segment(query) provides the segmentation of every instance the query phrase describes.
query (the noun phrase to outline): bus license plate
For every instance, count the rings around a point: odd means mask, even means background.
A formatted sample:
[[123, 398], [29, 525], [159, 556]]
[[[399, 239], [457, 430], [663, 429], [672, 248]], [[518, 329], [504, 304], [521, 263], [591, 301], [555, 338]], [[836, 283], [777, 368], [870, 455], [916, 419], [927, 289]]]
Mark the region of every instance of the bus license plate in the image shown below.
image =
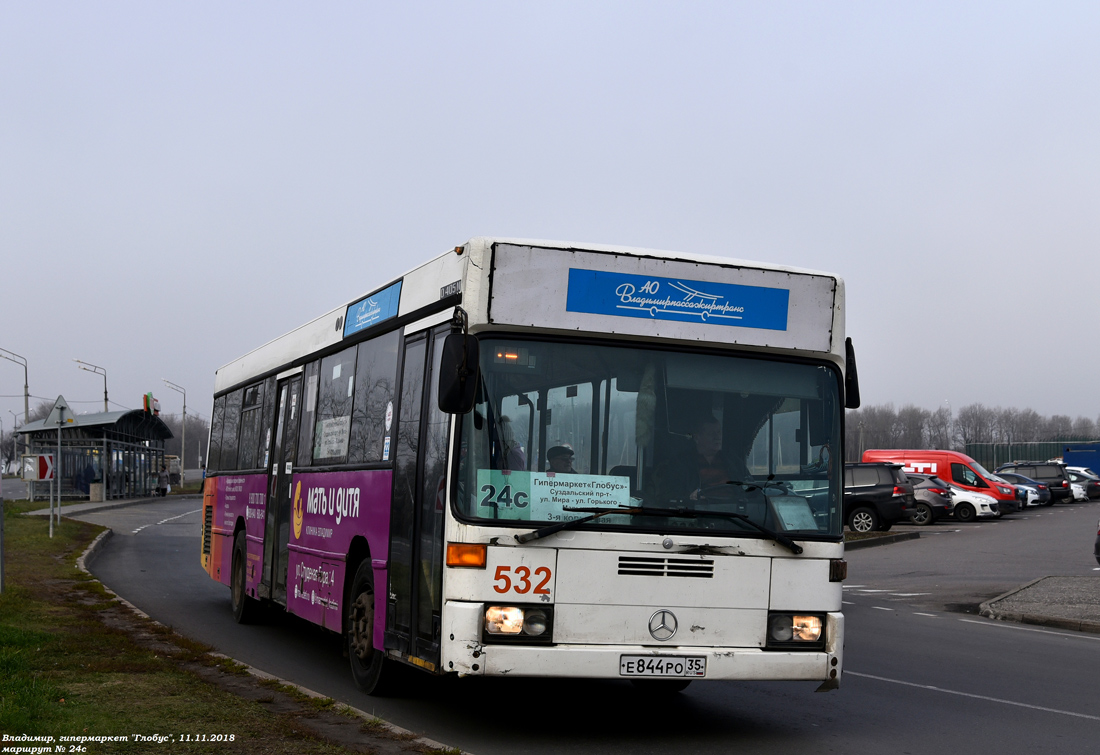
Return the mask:
[[668, 656], [644, 656], [622, 655], [620, 659], [620, 676], [694, 677], [706, 677], [706, 657]]

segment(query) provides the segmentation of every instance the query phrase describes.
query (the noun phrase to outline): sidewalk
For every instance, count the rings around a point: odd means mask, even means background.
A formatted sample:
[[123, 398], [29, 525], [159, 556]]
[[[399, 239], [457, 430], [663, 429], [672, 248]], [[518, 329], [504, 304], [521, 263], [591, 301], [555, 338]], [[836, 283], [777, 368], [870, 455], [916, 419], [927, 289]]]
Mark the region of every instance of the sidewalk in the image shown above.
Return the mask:
[[989, 618], [1100, 634], [1100, 577], [1080, 576], [1047, 576], [1035, 580], [982, 604], [980, 608], [980, 614]]
[[[138, 504], [147, 503], [167, 502], [191, 497], [198, 498], [199, 493], [191, 495], [168, 496], [164, 498], [152, 497], [129, 499], [119, 499], [101, 502], [66, 504], [60, 507], [60, 515], [66, 517], [113, 509], [122, 508]], [[36, 516], [46, 516], [51, 512], [47, 501], [44, 508], [27, 512], [27, 515]]]

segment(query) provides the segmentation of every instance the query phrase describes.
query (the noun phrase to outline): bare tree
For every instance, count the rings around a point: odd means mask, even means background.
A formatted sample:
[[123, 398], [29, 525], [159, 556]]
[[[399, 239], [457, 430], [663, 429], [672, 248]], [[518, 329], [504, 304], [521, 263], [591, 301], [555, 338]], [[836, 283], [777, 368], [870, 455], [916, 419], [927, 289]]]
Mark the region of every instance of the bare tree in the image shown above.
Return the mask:
[[1088, 440], [1096, 437], [1096, 426], [1092, 419], [1080, 415], [1073, 423], [1072, 430], [1072, 440]]
[[1067, 415], [1052, 415], [1045, 423], [1045, 427], [1043, 433], [1043, 440], [1050, 440], [1070, 439], [1073, 432], [1073, 420]]
[[988, 443], [993, 442], [993, 429], [995, 412], [980, 403], [974, 403], [961, 408], [958, 413], [956, 424], [957, 438], [963, 446], [970, 443]]
[[927, 447], [927, 427], [931, 412], [911, 404], [907, 404], [897, 412], [895, 426], [896, 430], [895, 441], [898, 445], [897, 447], [915, 449]]
[[927, 421], [927, 435], [929, 448], [948, 450], [953, 447], [954, 427], [951, 411], [946, 407], [940, 407], [930, 414]]

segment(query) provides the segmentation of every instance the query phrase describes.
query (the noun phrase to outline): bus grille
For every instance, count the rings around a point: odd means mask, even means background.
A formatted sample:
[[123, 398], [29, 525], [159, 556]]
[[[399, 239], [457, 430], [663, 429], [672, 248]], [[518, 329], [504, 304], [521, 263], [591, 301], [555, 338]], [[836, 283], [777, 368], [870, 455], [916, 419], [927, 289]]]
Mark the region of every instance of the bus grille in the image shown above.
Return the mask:
[[210, 554], [212, 521], [214, 506], [204, 506], [203, 538], [202, 549], [202, 554]]
[[703, 559], [691, 559], [656, 557], [645, 557], [619, 556], [618, 575], [654, 576], [712, 578], [714, 570], [714, 561]]

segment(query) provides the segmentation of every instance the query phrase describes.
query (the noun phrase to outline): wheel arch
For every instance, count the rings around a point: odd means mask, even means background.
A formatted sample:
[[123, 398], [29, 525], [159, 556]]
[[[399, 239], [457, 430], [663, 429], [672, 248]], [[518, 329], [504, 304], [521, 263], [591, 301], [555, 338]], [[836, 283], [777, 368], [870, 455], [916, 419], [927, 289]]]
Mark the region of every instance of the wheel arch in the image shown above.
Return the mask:
[[351, 540], [345, 562], [344, 582], [342, 592], [343, 598], [342, 603], [341, 634], [346, 634], [348, 628], [349, 608], [351, 600], [351, 591], [356, 573], [363, 562], [371, 560], [371, 553], [369, 543], [363, 535], [357, 535]]

